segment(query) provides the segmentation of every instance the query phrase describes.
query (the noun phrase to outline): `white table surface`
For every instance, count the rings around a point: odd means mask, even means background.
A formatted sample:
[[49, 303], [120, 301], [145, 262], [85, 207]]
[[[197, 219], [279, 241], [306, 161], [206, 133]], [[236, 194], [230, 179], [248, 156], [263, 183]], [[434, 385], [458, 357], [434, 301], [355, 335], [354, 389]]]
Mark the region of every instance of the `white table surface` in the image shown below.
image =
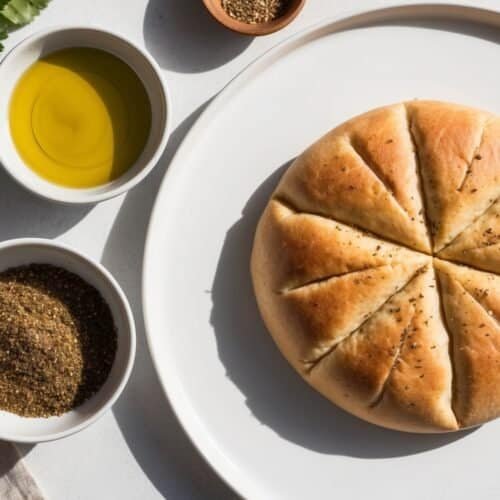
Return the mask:
[[[34, 23], [11, 36], [5, 45], [7, 49], [27, 35], [39, 29], [59, 24], [89, 24], [106, 27], [119, 32], [147, 48], [160, 64], [171, 92], [173, 103], [173, 133], [163, 159], [152, 174], [135, 190], [119, 198], [90, 207], [72, 208], [52, 205], [35, 198], [18, 187], [0, 170], [0, 239], [34, 236], [55, 239], [72, 245], [103, 263], [115, 276], [127, 293], [135, 314], [138, 337], [138, 349], [135, 368], [127, 389], [112, 411], [92, 427], [77, 435], [55, 443], [20, 447], [27, 464], [49, 500], [98, 499], [151, 499], [234, 498], [235, 494], [221, 481], [199, 455], [184, 433], [163, 395], [145, 341], [141, 302], [141, 271], [144, 242], [151, 209], [160, 183], [169, 161], [191, 125], [209, 100], [236, 74], [259, 55], [285, 37], [328, 16], [387, 5], [385, 0], [308, 0], [304, 11], [291, 26], [277, 34], [257, 39], [241, 37], [219, 27], [207, 14], [200, 0], [53, 0], [49, 8]], [[500, 0], [479, 0], [471, 3], [500, 10]], [[411, 3], [428, 3], [417, 0]]]

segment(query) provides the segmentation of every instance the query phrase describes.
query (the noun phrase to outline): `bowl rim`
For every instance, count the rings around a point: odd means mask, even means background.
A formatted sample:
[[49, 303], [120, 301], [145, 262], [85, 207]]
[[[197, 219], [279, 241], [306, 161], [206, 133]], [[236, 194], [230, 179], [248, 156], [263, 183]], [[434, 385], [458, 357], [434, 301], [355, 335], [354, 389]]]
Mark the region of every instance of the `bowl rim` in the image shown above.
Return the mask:
[[225, 27], [236, 33], [251, 36], [262, 36], [274, 33], [288, 26], [299, 14], [305, 6], [306, 0], [291, 0], [290, 10], [279, 17], [271, 21], [253, 24], [242, 22], [228, 15], [221, 6], [216, 6], [213, 0], [203, 0], [203, 3], [208, 11], [212, 16], [216, 20]]
[[[116, 31], [90, 24], [60, 24], [37, 31], [26, 37], [12, 47], [0, 61], [0, 69], [10, 63], [22, 49], [31, 43], [42, 40], [60, 32], [83, 31], [98, 32], [109, 36], [128, 46], [138, 54], [150, 67], [161, 89], [161, 98], [165, 113], [163, 128], [159, 142], [152, 155], [143, 168], [126, 182], [116, 187], [101, 185], [91, 188], [72, 188], [58, 185], [42, 178], [40, 184], [33, 185], [25, 181], [21, 176], [17, 175], [17, 168], [12, 168], [5, 162], [4, 155], [0, 151], [0, 167], [13, 179], [24, 188], [40, 198], [65, 205], [80, 205], [93, 204], [116, 197], [130, 190], [139, 184], [158, 164], [166, 148], [171, 133], [172, 111], [172, 101], [169, 89], [159, 65], [149, 52], [138, 44]], [[43, 186], [42, 182], [50, 183], [54, 191], [49, 193]], [[156, 103], [151, 102], [151, 106], [156, 106]], [[107, 50], [103, 46], [102, 50]]]
[[91, 413], [82, 422], [63, 431], [36, 436], [28, 436], [20, 434], [4, 433], [0, 428], [0, 440], [18, 443], [28, 443], [33, 444], [58, 440], [78, 433], [96, 422], [109, 411], [121, 395], [127, 384], [133, 368], [136, 352], [136, 331], [134, 317], [126, 295], [116, 280], [102, 264], [68, 245], [43, 238], [16, 238], [0, 242], [0, 253], [5, 249], [25, 246], [44, 247], [54, 249], [68, 253], [77, 258], [81, 263], [102, 276], [115, 293], [124, 311], [127, 328], [121, 333], [128, 338], [130, 343], [129, 353], [123, 370], [119, 377], [119, 383], [99, 410]]

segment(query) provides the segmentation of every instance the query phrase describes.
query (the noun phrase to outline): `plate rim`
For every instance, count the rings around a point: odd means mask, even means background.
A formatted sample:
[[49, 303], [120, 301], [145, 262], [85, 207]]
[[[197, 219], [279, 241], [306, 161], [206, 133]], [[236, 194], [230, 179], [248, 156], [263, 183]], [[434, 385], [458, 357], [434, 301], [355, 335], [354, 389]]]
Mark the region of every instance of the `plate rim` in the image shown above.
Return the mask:
[[[313, 24], [285, 38], [255, 58], [225, 84], [203, 111], [186, 134], [170, 162], [162, 180], [152, 209], [147, 229], [142, 268], [142, 302], [145, 332], [148, 347], [161, 388], [179, 423], [195, 448], [216, 474], [235, 492], [245, 498], [264, 498], [266, 492], [249, 480], [243, 471], [239, 471], [214, 443], [214, 439], [206, 433], [199, 423], [200, 419], [192, 413], [192, 407], [187, 403], [183, 387], [172, 364], [168, 363], [161, 363], [156, 349], [148, 297], [151, 293], [154, 270], [151, 265], [153, 251], [154, 229], [160, 217], [159, 207], [161, 198], [168, 197], [168, 193], [175, 189], [175, 180], [182, 171], [182, 158], [190, 152], [190, 146], [195, 143], [213, 117], [217, 115], [224, 101], [243, 84], [250, 80], [261, 71], [265, 71], [268, 65], [276, 58], [280, 58], [300, 45], [308, 43], [314, 38], [349, 30], [369, 24], [371, 18], [373, 22], [378, 23], [389, 20], [422, 16], [430, 18], [456, 20], [488, 26], [500, 27], [500, 10], [490, 6], [475, 5], [472, 0], [455, 2], [439, 1], [423, 3], [402, 2], [376, 6], [372, 9], [351, 9]], [[453, 13], [445, 13], [445, 9], [454, 9]], [[162, 377], [162, 372], [167, 372], [167, 377]], [[438, 12], [433, 14], [432, 10], [437, 8]], [[347, 26], [342, 28], [342, 22]]]

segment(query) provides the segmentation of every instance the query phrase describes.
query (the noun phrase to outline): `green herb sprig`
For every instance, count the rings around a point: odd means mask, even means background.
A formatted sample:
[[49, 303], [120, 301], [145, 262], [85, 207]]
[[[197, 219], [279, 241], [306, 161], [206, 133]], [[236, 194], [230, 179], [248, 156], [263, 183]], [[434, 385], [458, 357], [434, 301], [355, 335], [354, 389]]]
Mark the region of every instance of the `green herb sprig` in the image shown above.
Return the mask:
[[[48, 4], [51, 0], [0, 0], [0, 40], [5, 39], [11, 31], [30, 23]], [[3, 46], [0, 42], [0, 52], [3, 48]]]

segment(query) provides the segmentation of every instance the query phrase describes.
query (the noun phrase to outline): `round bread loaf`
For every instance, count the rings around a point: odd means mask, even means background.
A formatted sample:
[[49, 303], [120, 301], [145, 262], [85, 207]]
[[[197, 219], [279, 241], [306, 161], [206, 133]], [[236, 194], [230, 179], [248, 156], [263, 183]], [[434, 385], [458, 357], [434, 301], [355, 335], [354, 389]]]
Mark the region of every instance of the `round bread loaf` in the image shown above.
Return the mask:
[[380, 108], [353, 119], [330, 132], [304, 152], [285, 173], [261, 217], [256, 234], [252, 256], [251, 269], [257, 301], [265, 323], [285, 357], [310, 385], [336, 404], [359, 417], [381, 426], [412, 432], [444, 432], [477, 425], [500, 416], [500, 172], [500, 119], [488, 113], [449, 103], [417, 101]]

